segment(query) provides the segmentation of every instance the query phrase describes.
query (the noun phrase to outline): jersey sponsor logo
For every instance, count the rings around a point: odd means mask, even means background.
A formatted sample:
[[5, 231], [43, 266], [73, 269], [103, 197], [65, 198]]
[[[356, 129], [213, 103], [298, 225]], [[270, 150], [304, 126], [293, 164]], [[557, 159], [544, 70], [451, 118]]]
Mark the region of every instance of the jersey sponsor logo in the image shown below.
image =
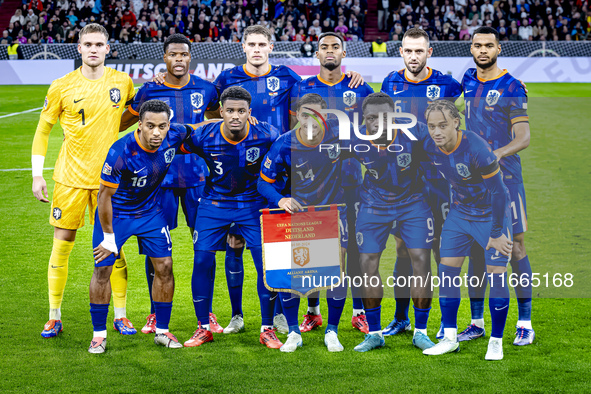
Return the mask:
[[74, 104], [75, 104], [85, 99], [83, 98], [78, 100], [74, 99]]
[[264, 166], [265, 168], [270, 169], [272, 163], [271, 159], [267, 157], [265, 161]]
[[439, 98], [440, 96], [440, 87], [436, 85], [429, 85], [427, 88], [426, 93], [426, 97], [431, 100], [435, 100]]
[[356, 235], [356, 241], [359, 247], [360, 246], [363, 244], [363, 234], [361, 232], [357, 232]]
[[456, 169], [459, 175], [464, 178], [468, 178], [472, 175], [471, 174], [468, 168], [465, 164], [461, 163], [457, 163], [459, 164], [456, 164]]
[[195, 92], [197, 93], [192, 93], [190, 97], [192, 106], [197, 109], [201, 107], [203, 104], [203, 96], [201, 93]]
[[353, 91], [347, 91], [343, 93], [343, 101], [344, 103], [347, 107], [351, 107], [355, 105], [356, 103], [357, 96], [355, 92]]
[[394, 91], [393, 94], [396, 95], [397, 95], [404, 92], [404, 90], [400, 90], [402, 91]]
[[487, 94], [486, 99], [486, 104], [487, 102], [488, 106], [492, 106], [496, 105], [501, 95], [501, 94], [499, 91], [495, 90], [490, 90]]
[[102, 173], [109, 176], [112, 174], [112, 167], [107, 163], [105, 163], [103, 167]]
[[165, 161], [169, 165], [172, 161], [175, 155], [175, 148], [169, 148], [169, 149], [165, 151], [164, 155]]
[[292, 249], [294, 263], [302, 267], [309, 263], [310, 261], [310, 257], [309, 248], [307, 247], [297, 247]]
[[137, 174], [146, 168], [147, 167], [142, 167], [141, 169], [134, 171], [134, 174]]
[[256, 161], [260, 156], [260, 150], [258, 147], [254, 147], [249, 149], [246, 151], [246, 157], [247, 161], [252, 163]]
[[56, 207], [55, 209], [54, 207], [52, 214], [55, 220], [60, 220], [62, 216], [62, 212], [61, 209]]
[[410, 165], [412, 160], [411, 155], [412, 154], [406, 153], [402, 153], [404, 154], [399, 154], [397, 157], [397, 162], [400, 167], [406, 168]]
[[121, 93], [119, 89], [117, 88], [111, 88], [109, 92], [110, 98], [113, 103], [117, 104], [120, 102], [121, 98]]
[[267, 88], [272, 92], [276, 92], [280, 87], [280, 82], [279, 78], [275, 77], [268, 77], [266, 81]]

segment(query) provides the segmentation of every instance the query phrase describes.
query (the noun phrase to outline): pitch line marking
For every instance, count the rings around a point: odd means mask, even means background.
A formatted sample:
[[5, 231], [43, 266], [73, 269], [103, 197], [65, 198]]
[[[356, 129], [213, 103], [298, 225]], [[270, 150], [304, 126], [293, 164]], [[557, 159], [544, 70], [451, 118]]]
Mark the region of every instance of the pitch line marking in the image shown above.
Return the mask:
[[[16, 168], [14, 169], [0, 169], [0, 172], [5, 172], [22, 171], [32, 171], [32, 168]], [[52, 170], [55, 168], [53, 167], [47, 167], [49, 168], [44, 168], [44, 170]]]
[[14, 116], [31, 112], [37, 111], [43, 109], [43, 107], [37, 107], [39, 108], [35, 108], [28, 110], [24, 111], [15, 113], [12, 113], [0, 116], [0, 119], [3, 118]]

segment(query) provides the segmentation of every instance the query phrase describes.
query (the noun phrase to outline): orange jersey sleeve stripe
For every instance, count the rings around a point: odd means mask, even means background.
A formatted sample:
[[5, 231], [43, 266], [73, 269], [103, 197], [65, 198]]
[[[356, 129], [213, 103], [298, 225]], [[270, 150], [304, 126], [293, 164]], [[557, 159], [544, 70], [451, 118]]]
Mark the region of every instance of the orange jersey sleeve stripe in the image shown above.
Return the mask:
[[488, 179], [494, 176], [498, 173], [499, 173], [500, 169], [500, 167], [499, 166], [496, 170], [489, 174], [483, 175], [482, 176], [483, 179]]
[[275, 180], [270, 178], [263, 174], [261, 170], [260, 174], [261, 178], [267, 182], [269, 183], [273, 183], [277, 181]]
[[129, 105], [128, 108], [129, 112], [136, 116], [139, 116], [139, 112], [137, 112], [133, 109], [131, 105]]
[[114, 183], [109, 182], [102, 179], [100, 179], [100, 183], [108, 187], [114, 188], [117, 189], [119, 185]]
[[519, 116], [521, 117], [517, 117], [511, 120], [512, 124], [514, 124], [522, 122], [527, 122], [529, 121], [529, 117], [527, 116]]

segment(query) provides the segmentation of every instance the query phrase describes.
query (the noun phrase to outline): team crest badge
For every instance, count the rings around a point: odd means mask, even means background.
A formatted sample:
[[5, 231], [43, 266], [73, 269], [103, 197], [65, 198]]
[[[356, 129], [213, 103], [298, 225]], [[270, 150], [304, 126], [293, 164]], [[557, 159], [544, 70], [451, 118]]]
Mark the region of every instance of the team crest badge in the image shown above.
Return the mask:
[[492, 106], [496, 105], [501, 95], [499, 91], [495, 90], [490, 90], [487, 94], [486, 99], [486, 103], [489, 105], [487, 106]]
[[112, 174], [112, 167], [107, 163], [105, 163], [103, 168], [102, 173], [109, 176]]
[[294, 263], [302, 267], [309, 263], [310, 261], [310, 255], [309, 248], [307, 247], [297, 247], [292, 249], [293, 259]]
[[111, 101], [116, 104], [118, 104], [121, 99], [121, 94], [119, 89], [117, 88], [111, 88], [109, 92]]
[[459, 175], [464, 178], [467, 178], [471, 176], [471, 174], [468, 168], [465, 164], [461, 163], [457, 163], [459, 164], [456, 164], [456, 168]]
[[258, 147], [254, 147], [249, 149], [246, 151], [246, 158], [248, 162], [252, 163], [256, 161], [260, 156], [260, 150]]
[[397, 157], [397, 162], [399, 166], [405, 168], [409, 166], [412, 160], [411, 155], [407, 153], [402, 153], [404, 154], [399, 154]]
[[335, 143], [327, 150], [328, 156], [331, 160], [334, 160], [338, 158], [340, 154], [340, 145], [337, 143]]
[[355, 92], [353, 91], [347, 91], [343, 93], [343, 100], [344, 104], [348, 107], [351, 107], [355, 105], [357, 96]]
[[280, 87], [280, 82], [279, 78], [275, 77], [270, 77], [266, 79], [267, 88], [272, 92], [276, 92]]
[[198, 234], [197, 230], [194, 230], [193, 235], [193, 244], [197, 244], [196, 243], [198, 239]]
[[61, 209], [56, 207], [55, 209], [54, 207], [52, 214], [55, 220], [60, 220], [62, 216], [62, 212]]
[[356, 241], [358, 246], [361, 246], [363, 243], [363, 234], [361, 232], [357, 232], [356, 235]]
[[435, 100], [440, 98], [440, 87], [436, 85], [431, 85], [427, 87], [427, 90], [426, 94], [427, 98], [431, 100]]
[[200, 108], [203, 104], [203, 95], [200, 93], [194, 93], [190, 95], [191, 101], [191, 103], [194, 108]]
[[165, 162], [169, 165], [172, 161], [175, 155], [175, 148], [169, 148], [169, 149], [165, 151], [164, 156]]

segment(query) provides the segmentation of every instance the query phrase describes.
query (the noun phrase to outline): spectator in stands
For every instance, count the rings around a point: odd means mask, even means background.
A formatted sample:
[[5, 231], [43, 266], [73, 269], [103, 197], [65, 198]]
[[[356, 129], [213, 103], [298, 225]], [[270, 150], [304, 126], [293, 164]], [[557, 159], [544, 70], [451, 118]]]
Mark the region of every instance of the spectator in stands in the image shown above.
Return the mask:
[[363, 31], [359, 25], [358, 21], [354, 19], [353, 24], [353, 26], [349, 29], [349, 33], [351, 37], [357, 37], [356, 39], [354, 38], [351, 40], [356, 41], [363, 41], [364, 36]]
[[21, 9], [17, 9], [15, 12], [15, 14], [11, 17], [10, 22], [10, 23], [14, 23], [16, 22], [20, 23], [21, 26], [25, 24], [25, 19], [22, 14], [22, 10]]
[[[121, 18], [121, 24], [124, 26], [136, 26], [137, 24], [137, 19], [135, 14], [129, 9], [125, 9], [125, 10], [122, 17]], [[88, 3], [88, 0], [85, 2]]]
[[211, 38], [212, 42], [216, 42], [219, 41], [220, 35], [220, 31], [216, 25], [217, 24], [213, 21], [212, 20], [209, 24], [208, 35], [209, 38]]
[[522, 39], [518, 33], [518, 29], [515, 27], [511, 27], [510, 30], [509, 40], [512, 41], [518, 41]]
[[344, 38], [348, 31], [348, 29], [344, 24], [344, 18], [341, 18], [338, 22], [337, 28], [336, 26], [334, 30], [334, 31], [338, 33]]
[[523, 18], [522, 21], [521, 25], [519, 28], [519, 35], [523, 41], [528, 41], [533, 39], [533, 31], [532, 26], [530, 26], [527, 18]]
[[545, 41], [548, 35], [548, 30], [546, 26], [545, 27], [544, 22], [542, 18], [538, 16], [538, 18], [536, 24], [533, 28], [532, 31], [532, 35], [534, 40], [541, 40]]

